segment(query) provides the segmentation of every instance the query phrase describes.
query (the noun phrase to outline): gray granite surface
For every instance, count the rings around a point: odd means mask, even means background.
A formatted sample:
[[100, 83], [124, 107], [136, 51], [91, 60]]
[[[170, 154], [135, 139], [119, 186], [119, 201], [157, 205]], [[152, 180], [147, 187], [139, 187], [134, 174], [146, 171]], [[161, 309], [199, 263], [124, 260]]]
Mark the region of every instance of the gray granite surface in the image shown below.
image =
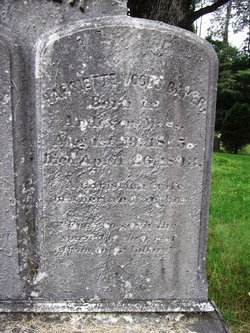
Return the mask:
[[[0, 2], [0, 81], [1, 153], [0, 173], [1, 185], [0, 228], [1, 232], [0, 259], [0, 332], [118, 332], [201, 332], [214, 333], [227, 332], [224, 324], [208, 300], [205, 267], [205, 259], [212, 138], [216, 90], [217, 64], [214, 52], [208, 44], [189, 32], [157, 22], [127, 18], [125, 1], [85, 1], [85, 12], [79, 11], [77, 0], [73, 8], [65, 1], [16, 0]], [[76, 312], [71, 314], [18, 314], [23, 311], [32, 312]], [[100, 313], [78, 314], [79, 311]], [[152, 314], [157, 311], [163, 314]]]
[[14, 52], [14, 45], [0, 35], [0, 144], [0, 220], [0, 299], [10, 299], [20, 297], [21, 291], [21, 283], [19, 275], [17, 238], [16, 217], [15, 185], [14, 164], [13, 129], [14, 103], [14, 99], [12, 91], [15, 87], [16, 78], [12, 70], [12, 52]]
[[36, 280], [38, 298], [76, 300], [80, 298], [91, 302], [144, 301], [195, 300], [202, 302], [207, 300], [207, 289], [204, 269], [211, 146], [217, 63], [211, 47], [193, 35], [176, 28], [156, 23], [123, 17], [115, 17], [81, 22], [41, 39], [37, 47], [36, 65], [38, 180], [38, 232], [39, 270]]

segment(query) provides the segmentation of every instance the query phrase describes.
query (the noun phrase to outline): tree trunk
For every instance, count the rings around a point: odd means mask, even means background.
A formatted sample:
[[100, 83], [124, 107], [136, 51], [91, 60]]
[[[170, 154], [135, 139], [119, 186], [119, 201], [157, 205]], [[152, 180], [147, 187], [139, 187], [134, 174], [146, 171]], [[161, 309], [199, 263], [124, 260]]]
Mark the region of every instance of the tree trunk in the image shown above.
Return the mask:
[[162, 21], [166, 23], [184, 28], [188, 30], [192, 30], [192, 23], [186, 22], [185, 18], [190, 14], [190, 10], [192, 2], [192, 0], [132, 0], [128, 0], [128, 7], [130, 10], [130, 15], [133, 17], [137, 17], [149, 19], [154, 20]]
[[144, 18], [154, 20], [162, 21], [169, 24], [183, 28], [187, 30], [193, 31], [193, 22], [199, 18], [204, 15], [212, 12], [216, 10], [220, 7], [226, 4], [229, 0], [216, 0], [212, 3], [196, 11], [194, 6], [195, 2], [194, 0], [128, 0], [128, 7], [130, 11], [130, 16], [135, 17]]
[[223, 44], [227, 46], [228, 44], [229, 25], [230, 23], [232, 8], [232, 0], [230, 0], [227, 5], [226, 12], [225, 24], [223, 34]]

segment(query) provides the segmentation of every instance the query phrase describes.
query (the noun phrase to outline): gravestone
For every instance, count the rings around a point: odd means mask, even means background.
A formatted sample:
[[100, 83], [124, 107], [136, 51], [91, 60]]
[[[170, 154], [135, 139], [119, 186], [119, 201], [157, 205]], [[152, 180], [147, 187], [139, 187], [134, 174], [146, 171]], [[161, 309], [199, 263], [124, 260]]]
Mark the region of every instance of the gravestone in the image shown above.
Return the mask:
[[[97, 300], [98, 309], [104, 299], [103, 310], [120, 309], [120, 300], [124, 301], [126, 311], [136, 300], [139, 309], [167, 310], [176, 299], [183, 300], [183, 307], [206, 308], [207, 291], [204, 271], [206, 212], [208, 197], [208, 183], [207, 178], [210, 149], [212, 118], [211, 110], [214, 102], [214, 83], [209, 82], [203, 77], [216, 77], [216, 63], [209, 48], [193, 37], [177, 35], [174, 28], [144, 21], [140, 22], [118, 17], [73, 26], [41, 40], [37, 53], [37, 138], [39, 155], [38, 159], [39, 241], [41, 287], [38, 292], [48, 298]], [[151, 305], [143, 301], [157, 302]]]
[[220, 145], [221, 141], [220, 137], [214, 137], [214, 141], [213, 150], [215, 152], [220, 152]]
[[1, 269], [0, 280], [0, 299], [9, 299], [16, 298], [21, 296], [21, 283], [19, 275], [17, 239], [16, 220], [15, 187], [13, 133], [13, 104], [14, 100], [11, 86], [15, 84], [16, 78], [12, 70], [12, 54], [14, 46], [12, 43], [2, 36], [0, 36], [0, 78], [1, 82], [0, 97], [0, 117], [1, 121], [0, 142], [1, 142], [0, 149], [0, 189], [1, 193], [0, 216], [0, 265]]
[[[216, 89], [217, 63], [214, 51], [207, 43], [189, 32], [160, 23], [126, 17], [125, 1], [86, 1], [84, 14], [66, 3], [42, 2], [36, 1], [4, 2], [0, 5], [2, 30], [15, 41], [13, 45], [3, 39], [1, 53], [1, 100], [4, 105], [2, 114], [4, 126], [1, 139], [7, 143], [2, 149], [1, 179], [7, 183], [1, 188], [6, 199], [1, 207], [1, 226], [5, 243], [0, 259], [7, 268], [1, 271], [0, 280], [1, 301], [0, 308], [1, 312], [54, 312], [111, 313], [110, 317], [82, 314], [83, 322], [89, 319], [100, 327], [109, 321], [124, 323], [127, 317], [118, 313], [139, 313], [131, 315], [130, 330], [137, 325], [155, 325], [156, 321], [165, 326], [175, 323], [180, 312], [191, 313], [182, 316], [180, 329], [184, 332], [192, 327], [199, 331], [225, 332], [225, 328], [213, 305], [208, 301], [205, 262], [210, 171]], [[10, 65], [22, 59], [23, 66], [12, 65], [20, 71], [17, 82]], [[169, 315], [169, 320], [162, 316], [143, 316], [145, 312], [161, 312]], [[20, 109], [17, 113], [11, 98], [12, 90], [19, 91], [13, 98]], [[6, 328], [13, 315], [2, 318]]]

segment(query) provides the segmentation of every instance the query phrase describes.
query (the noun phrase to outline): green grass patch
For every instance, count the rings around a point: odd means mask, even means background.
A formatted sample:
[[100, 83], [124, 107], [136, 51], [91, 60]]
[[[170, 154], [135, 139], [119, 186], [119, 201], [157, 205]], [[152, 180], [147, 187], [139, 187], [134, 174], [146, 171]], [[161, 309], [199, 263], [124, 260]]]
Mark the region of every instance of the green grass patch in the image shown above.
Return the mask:
[[214, 153], [213, 157], [212, 180], [210, 206], [209, 229], [207, 264], [207, 268], [209, 284], [209, 293], [210, 299], [214, 300], [234, 333], [245, 333], [250, 332], [250, 156], [247, 149], [245, 154], [236, 155], [224, 153]]

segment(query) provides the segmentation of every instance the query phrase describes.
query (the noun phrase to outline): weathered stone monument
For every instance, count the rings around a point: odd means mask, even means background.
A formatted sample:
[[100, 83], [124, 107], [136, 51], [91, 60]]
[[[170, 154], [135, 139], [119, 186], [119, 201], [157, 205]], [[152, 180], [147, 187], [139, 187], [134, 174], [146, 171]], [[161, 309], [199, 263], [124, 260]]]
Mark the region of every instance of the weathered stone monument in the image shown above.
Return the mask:
[[91, 325], [99, 332], [101, 327], [109, 332], [114, 322], [117, 332], [147, 332], [148, 327], [154, 326], [154, 332], [191, 332], [226, 332], [226, 328], [213, 305], [208, 300], [205, 267], [208, 203], [217, 72], [216, 57], [211, 47], [193, 34], [165, 24], [126, 17], [126, 1], [85, 1], [84, 13], [68, 4], [44, 1], [4, 1], [0, 5], [0, 60], [1, 82], [0, 95], [1, 137], [1, 200], [0, 291], [0, 321], [7, 332], [11, 318], [16, 320], [16, 327], [29, 321], [25, 313], [43, 313], [66, 312], [65, 317], [35, 314], [32, 318], [36, 333], [42, 321], [54, 322], [50, 331], [65, 319], [64, 329], [72, 332], [71, 320], [76, 312], [80, 312], [78, 332], [87, 332]]

